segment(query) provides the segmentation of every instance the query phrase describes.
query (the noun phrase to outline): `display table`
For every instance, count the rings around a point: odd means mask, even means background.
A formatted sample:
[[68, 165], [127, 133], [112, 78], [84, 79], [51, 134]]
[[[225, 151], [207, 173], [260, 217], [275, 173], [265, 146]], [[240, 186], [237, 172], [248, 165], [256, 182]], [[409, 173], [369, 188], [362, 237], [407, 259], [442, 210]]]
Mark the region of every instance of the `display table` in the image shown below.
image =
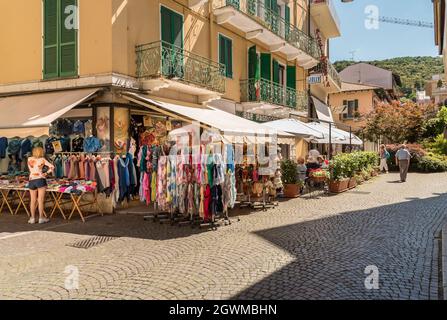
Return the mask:
[[[82, 208], [90, 206], [91, 209], [95, 208], [98, 213], [102, 216], [104, 215], [98, 201], [98, 195], [96, 191], [68, 192], [63, 192], [59, 187], [49, 187], [46, 192], [47, 194], [44, 204], [51, 203], [50, 219], [58, 212], [60, 213], [64, 220], [67, 220], [67, 215], [69, 221], [77, 212], [84, 223], [85, 221], [85, 212], [83, 212]], [[11, 183], [7, 185], [5, 184], [0, 185], [0, 215], [5, 209], [12, 215], [17, 215], [22, 207], [30, 217], [29, 204], [30, 203], [25, 201], [29, 189], [23, 186], [23, 184], [19, 185]], [[64, 209], [67, 205], [71, 213], [67, 214]], [[89, 195], [91, 199], [86, 199]], [[17, 208], [13, 209], [16, 204]]]

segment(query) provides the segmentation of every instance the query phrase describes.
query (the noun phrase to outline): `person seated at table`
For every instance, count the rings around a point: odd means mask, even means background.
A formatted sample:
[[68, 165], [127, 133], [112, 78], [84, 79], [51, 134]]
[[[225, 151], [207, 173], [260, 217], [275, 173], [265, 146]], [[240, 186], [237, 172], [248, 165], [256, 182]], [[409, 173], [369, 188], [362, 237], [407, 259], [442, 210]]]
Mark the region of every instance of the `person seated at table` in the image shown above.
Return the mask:
[[28, 166], [30, 174], [29, 177], [29, 183], [28, 187], [30, 191], [30, 196], [31, 200], [30, 205], [30, 209], [31, 217], [28, 222], [30, 224], [36, 224], [36, 220], [35, 213], [38, 206], [39, 212], [39, 224], [49, 223], [49, 219], [45, 218], [45, 195], [47, 187], [47, 175], [54, 170], [54, 166], [45, 159], [44, 155], [44, 151], [42, 147], [37, 147], [32, 150], [32, 156], [28, 160]]
[[320, 164], [320, 168], [324, 169], [328, 169], [329, 167], [329, 161], [325, 160], [326, 159], [322, 156], [319, 156], [317, 159], [318, 163]]
[[310, 156], [307, 161], [306, 165], [307, 169], [307, 177], [309, 177], [310, 172], [314, 170], [319, 169], [321, 168], [321, 164], [319, 163], [315, 157], [312, 157]]

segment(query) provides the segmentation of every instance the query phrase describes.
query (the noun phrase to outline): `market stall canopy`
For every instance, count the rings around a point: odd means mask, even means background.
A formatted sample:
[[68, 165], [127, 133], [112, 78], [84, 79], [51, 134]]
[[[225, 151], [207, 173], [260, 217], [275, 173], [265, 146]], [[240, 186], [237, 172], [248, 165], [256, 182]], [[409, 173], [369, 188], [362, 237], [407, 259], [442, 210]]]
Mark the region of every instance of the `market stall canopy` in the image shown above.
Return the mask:
[[173, 117], [177, 117], [199, 122], [213, 128], [220, 130], [225, 136], [256, 137], [256, 141], [267, 140], [269, 136], [276, 135], [284, 137], [292, 137], [294, 136], [283, 131], [279, 131], [263, 125], [214, 108], [198, 108], [178, 105], [157, 100], [152, 99], [143, 95], [129, 92], [122, 92], [123, 97], [131, 101]]
[[263, 124], [277, 130], [281, 130], [305, 138], [318, 138], [323, 139], [324, 137], [323, 133], [309, 126], [305, 123], [296, 119], [282, 119], [274, 121], [265, 123]]
[[[335, 127], [335, 125], [330, 125], [331, 135], [331, 139], [333, 144], [346, 144], [359, 145], [363, 145], [363, 141], [355, 135], [351, 133], [351, 140], [350, 137], [350, 133], [342, 130]], [[310, 142], [320, 144], [329, 144], [329, 124], [314, 122], [310, 122], [312, 123], [307, 123], [307, 125], [321, 132], [325, 136], [321, 139], [316, 139], [314, 138], [306, 139]]]
[[[79, 90], [74, 90], [23, 95], [0, 98], [0, 112], [2, 115], [0, 118], [0, 129], [12, 129], [35, 128], [39, 127], [48, 129], [51, 123], [78, 105], [84, 102], [97, 93], [101, 89], [81, 89]], [[0, 136], [2, 135], [0, 130]]]
[[316, 112], [319, 120], [320, 120], [333, 123], [334, 121], [333, 117], [332, 112], [329, 106], [324, 103], [317, 98], [316, 97], [312, 97]]

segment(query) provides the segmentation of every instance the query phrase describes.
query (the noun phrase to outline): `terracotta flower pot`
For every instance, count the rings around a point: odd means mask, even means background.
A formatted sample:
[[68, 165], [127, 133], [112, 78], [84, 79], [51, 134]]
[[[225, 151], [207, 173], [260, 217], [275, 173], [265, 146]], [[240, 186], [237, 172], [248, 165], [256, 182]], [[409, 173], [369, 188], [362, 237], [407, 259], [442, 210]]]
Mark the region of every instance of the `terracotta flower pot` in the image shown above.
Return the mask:
[[298, 184], [285, 184], [284, 187], [284, 197], [287, 198], [295, 198], [299, 196], [300, 192], [300, 188]]
[[350, 178], [348, 185], [349, 190], [350, 189], [353, 188], [357, 186], [357, 181], [355, 177], [351, 177], [353, 178]]
[[344, 179], [346, 180], [333, 181], [331, 180], [329, 184], [329, 188], [330, 192], [335, 193], [340, 193], [345, 191], [348, 189], [349, 179]]

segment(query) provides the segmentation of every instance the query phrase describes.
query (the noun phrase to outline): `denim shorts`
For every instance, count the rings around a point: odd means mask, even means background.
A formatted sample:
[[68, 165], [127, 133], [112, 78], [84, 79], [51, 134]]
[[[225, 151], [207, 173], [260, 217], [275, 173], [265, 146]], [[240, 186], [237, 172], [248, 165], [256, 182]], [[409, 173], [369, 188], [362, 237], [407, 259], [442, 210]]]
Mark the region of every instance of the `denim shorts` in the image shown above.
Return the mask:
[[36, 189], [47, 187], [47, 183], [46, 179], [42, 179], [44, 178], [40, 179], [32, 180], [29, 182], [28, 188], [31, 190], [38, 190]]

